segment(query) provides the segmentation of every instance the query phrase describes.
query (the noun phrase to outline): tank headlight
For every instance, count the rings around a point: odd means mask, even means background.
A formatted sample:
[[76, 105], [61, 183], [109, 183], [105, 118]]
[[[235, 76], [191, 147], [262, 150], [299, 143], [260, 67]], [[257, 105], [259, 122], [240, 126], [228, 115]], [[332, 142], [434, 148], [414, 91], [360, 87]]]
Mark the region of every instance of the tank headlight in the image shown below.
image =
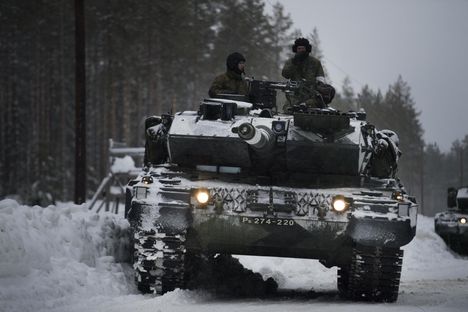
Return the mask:
[[402, 192], [398, 191], [394, 191], [392, 194], [392, 199], [399, 201], [403, 201], [404, 200], [404, 196], [403, 196]]
[[346, 202], [342, 199], [336, 199], [333, 203], [333, 209], [339, 212], [344, 211], [346, 208]]
[[348, 209], [350, 205], [350, 204], [343, 195], [337, 195], [333, 197], [332, 202], [332, 208], [337, 212], [342, 212]]
[[208, 190], [204, 189], [200, 190], [199, 190], [195, 193], [195, 197], [198, 203], [202, 205], [203, 205], [207, 204], [210, 198]]
[[153, 178], [150, 176], [143, 176], [141, 181], [143, 182], [141, 183], [147, 184], [145, 185], [153, 183]]
[[467, 218], [463, 217], [459, 219], [459, 222], [462, 224], [466, 224], [467, 222]]

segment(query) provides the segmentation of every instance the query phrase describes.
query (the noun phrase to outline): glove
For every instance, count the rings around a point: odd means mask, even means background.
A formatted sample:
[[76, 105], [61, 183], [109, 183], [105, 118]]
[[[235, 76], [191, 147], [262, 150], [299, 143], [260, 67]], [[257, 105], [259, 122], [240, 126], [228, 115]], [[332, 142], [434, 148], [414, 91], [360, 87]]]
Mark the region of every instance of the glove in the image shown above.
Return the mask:
[[161, 136], [162, 132], [163, 125], [162, 124], [158, 124], [158, 125], [148, 128], [147, 131], [148, 136], [153, 140], [154, 140]]

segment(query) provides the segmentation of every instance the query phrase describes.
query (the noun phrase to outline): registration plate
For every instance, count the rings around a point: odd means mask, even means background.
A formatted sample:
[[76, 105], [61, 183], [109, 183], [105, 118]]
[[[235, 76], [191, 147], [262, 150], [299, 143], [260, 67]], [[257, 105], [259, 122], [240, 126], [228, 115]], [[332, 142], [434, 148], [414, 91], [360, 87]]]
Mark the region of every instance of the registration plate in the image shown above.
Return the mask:
[[291, 219], [273, 218], [253, 217], [241, 217], [241, 223], [253, 224], [264, 225], [285, 226], [293, 226], [295, 225], [295, 221]]

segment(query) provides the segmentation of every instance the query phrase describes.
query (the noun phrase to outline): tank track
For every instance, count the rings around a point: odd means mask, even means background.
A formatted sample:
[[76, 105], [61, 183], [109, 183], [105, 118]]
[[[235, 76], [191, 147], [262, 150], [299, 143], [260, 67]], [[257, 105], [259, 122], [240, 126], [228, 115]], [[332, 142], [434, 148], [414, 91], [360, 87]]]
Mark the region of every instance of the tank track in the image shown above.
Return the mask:
[[446, 244], [451, 250], [460, 255], [464, 256], [468, 255], [468, 245], [463, 243], [460, 238], [455, 235], [449, 234], [442, 237]]
[[353, 250], [350, 266], [338, 268], [338, 289], [342, 297], [353, 300], [371, 301], [380, 302], [395, 302], [398, 298], [403, 252], [398, 248], [387, 248], [360, 246], [356, 246]]
[[138, 289], [144, 293], [149, 293], [162, 294], [184, 286], [185, 234], [169, 234], [151, 230], [153, 231], [140, 231], [134, 233], [134, 258], [133, 265], [135, 272], [135, 279]]

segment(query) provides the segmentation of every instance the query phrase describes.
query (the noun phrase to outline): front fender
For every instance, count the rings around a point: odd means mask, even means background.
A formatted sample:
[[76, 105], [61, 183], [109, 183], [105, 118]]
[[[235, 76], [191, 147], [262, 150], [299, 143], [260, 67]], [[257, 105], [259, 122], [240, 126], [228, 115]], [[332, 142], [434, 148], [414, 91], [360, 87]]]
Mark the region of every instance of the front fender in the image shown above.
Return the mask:
[[131, 204], [131, 208], [128, 213], [128, 218], [130, 222], [138, 226], [142, 230], [146, 230], [150, 231], [156, 229], [163, 231], [168, 234], [175, 233], [179, 233], [186, 230], [192, 224], [192, 216], [189, 207], [185, 206], [162, 204], [150, 204], [133, 200]]
[[410, 220], [397, 220], [361, 218], [357, 218], [352, 216], [347, 229], [347, 235], [351, 237], [353, 241], [361, 245], [377, 247], [383, 247], [398, 248], [407, 244], [414, 238], [416, 231], [416, 227], [411, 225]]

